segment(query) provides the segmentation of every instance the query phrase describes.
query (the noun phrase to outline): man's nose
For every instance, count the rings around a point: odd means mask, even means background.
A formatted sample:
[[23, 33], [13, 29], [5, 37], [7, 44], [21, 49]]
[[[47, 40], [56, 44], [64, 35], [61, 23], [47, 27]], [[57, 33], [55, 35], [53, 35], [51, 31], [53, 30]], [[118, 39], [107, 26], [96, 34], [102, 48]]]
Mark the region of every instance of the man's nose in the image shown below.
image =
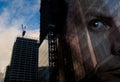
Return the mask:
[[111, 46], [111, 53], [114, 55], [120, 55], [120, 32], [118, 28], [114, 29], [110, 34], [110, 38], [111, 36], [110, 40], [112, 41]]
[[120, 42], [118, 45], [118, 43], [114, 43], [111, 47], [111, 53], [114, 55], [120, 55], [120, 44], [119, 46]]

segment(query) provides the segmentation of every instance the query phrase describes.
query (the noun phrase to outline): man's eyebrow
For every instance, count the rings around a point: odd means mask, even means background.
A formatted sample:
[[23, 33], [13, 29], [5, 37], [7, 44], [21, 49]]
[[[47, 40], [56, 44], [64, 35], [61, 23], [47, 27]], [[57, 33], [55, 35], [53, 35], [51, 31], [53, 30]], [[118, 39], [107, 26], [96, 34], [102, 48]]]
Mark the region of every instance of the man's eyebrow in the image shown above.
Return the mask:
[[99, 11], [94, 9], [95, 10], [89, 10], [86, 14], [85, 12], [85, 16], [95, 16], [108, 17], [112, 17], [110, 18], [114, 17], [108, 12], [103, 11]]

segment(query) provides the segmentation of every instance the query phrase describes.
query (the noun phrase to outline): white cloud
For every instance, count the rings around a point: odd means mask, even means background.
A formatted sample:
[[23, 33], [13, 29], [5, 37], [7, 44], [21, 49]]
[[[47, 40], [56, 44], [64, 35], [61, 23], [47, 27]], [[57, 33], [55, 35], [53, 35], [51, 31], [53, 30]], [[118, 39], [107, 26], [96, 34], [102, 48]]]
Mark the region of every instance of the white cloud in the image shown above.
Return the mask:
[[0, 15], [0, 26], [4, 26], [2, 27], [0, 27], [1, 28], [5, 27], [3, 28], [5, 28], [8, 22], [10, 14], [8, 12], [6, 8], [4, 8], [2, 13]]
[[[15, 40], [16, 35], [17, 37], [18, 31], [19, 30], [12, 28], [8, 28], [10, 29], [4, 29], [4, 30], [0, 35], [0, 69], [3, 71], [6, 65], [9, 64], [10, 60], [11, 50], [12, 52], [12, 46]], [[0, 24], [0, 26], [1, 26], [1, 25]]]

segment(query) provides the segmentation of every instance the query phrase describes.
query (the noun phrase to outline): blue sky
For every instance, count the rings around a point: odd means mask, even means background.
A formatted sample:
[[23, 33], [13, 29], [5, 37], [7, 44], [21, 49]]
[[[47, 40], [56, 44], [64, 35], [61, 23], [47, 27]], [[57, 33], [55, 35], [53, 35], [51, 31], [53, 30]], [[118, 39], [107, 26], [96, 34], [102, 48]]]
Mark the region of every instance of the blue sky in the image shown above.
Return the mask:
[[39, 30], [40, 24], [40, 12], [39, 14], [40, 6], [40, 0], [0, 0], [0, 71], [5, 72], [6, 66], [9, 65], [11, 58], [11, 56], [13, 45], [15, 41], [17, 36], [21, 36], [22, 34], [21, 24], [26, 25], [27, 29], [26, 28], [26, 33], [25, 37], [29, 37], [37, 39], [39, 38], [39, 32], [40, 28]]
[[12, 25], [16, 19], [20, 19], [24, 21], [23, 22], [28, 28], [29, 29], [37, 29], [39, 28], [40, 20], [39, 21], [40, 17], [39, 9], [40, 7], [40, 0], [0, 0], [0, 14], [5, 13], [3, 12], [8, 12], [9, 14], [8, 20], [7, 23], [8, 25]]

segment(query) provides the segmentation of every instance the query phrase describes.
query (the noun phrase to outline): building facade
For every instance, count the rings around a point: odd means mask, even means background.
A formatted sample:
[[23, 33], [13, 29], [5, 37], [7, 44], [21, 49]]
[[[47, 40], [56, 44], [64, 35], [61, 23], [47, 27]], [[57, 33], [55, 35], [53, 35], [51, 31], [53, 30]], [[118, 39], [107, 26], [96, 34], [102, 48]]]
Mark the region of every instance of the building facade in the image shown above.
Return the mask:
[[17, 37], [16, 42], [15, 41], [12, 53], [12, 57], [10, 67], [9, 65], [6, 73], [5, 82], [37, 82], [38, 78], [38, 44], [37, 40], [30, 39], [21, 37]]

